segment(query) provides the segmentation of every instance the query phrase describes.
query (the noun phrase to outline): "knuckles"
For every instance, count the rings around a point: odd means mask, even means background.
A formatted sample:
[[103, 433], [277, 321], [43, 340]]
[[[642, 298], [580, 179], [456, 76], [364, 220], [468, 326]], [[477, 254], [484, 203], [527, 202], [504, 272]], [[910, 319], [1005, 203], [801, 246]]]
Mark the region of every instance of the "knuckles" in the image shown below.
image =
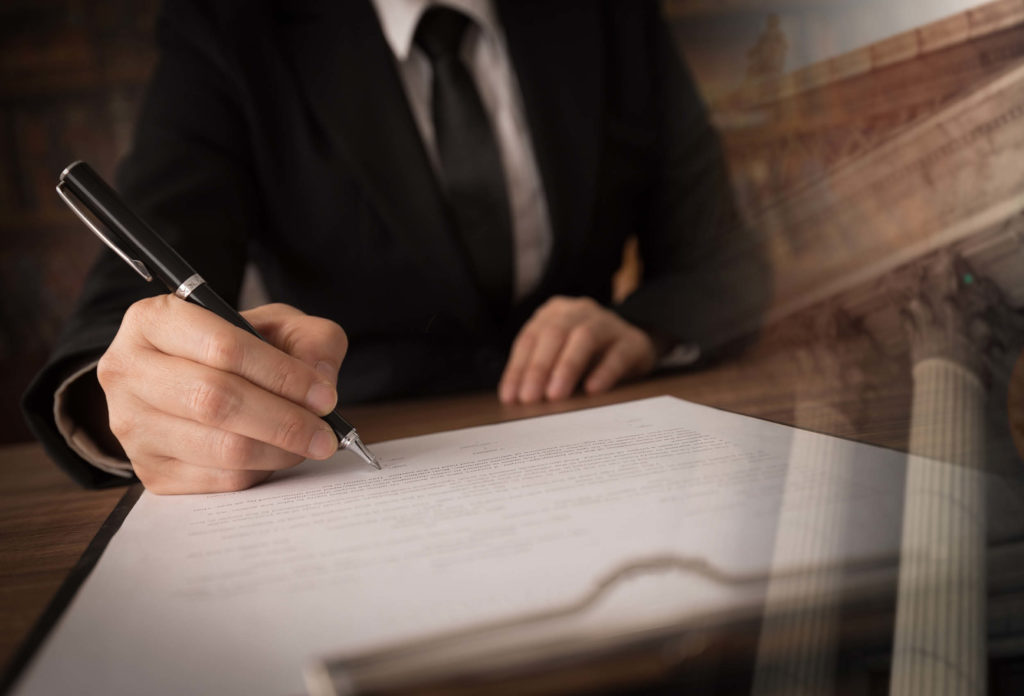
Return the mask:
[[135, 410], [128, 408], [123, 408], [113, 404], [109, 404], [108, 415], [108, 424], [111, 432], [122, 444], [129, 439], [136, 430], [138, 425], [138, 419]]
[[282, 416], [278, 419], [274, 442], [279, 448], [292, 452], [305, 452], [311, 436], [304, 436], [306, 429], [304, 421], [297, 415], [289, 413]]
[[238, 395], [226, 384], [226, 380], [209, 378], [191, 385], [187, 398], [187, 404], [191, 412], [198, 421], [218, 428], [237, 413], [241, 405], [241, 401]]
[[347, 352], [349, 344], [347, 335], [343, 328], [337, 323], [331, 320], [324, 318], [317, 318], [318, 329], [322, 337], [323, 343], [335, 352], [339, 353], [339, 357], [343, 357]]
[[[227, 492], [247, 489], [266, 479], [271, 471], [247, 469], [255, 458], [265, 456], [259, 442], [224, 429], [218, 437], [207, 440], [204, 462], [217, 461], [219, 469], [184, 466], [196, 455], [171, 442], [171, 451], [155, 455], [146, 446], [143, 434], [157, 428], [159, 413], [134, 408], [132, 400], [118, 396], [144, 387], [146, 361], [140, 351], [145, 351], [147, 330], [158, 322], [176, 322], [187, 330], [188, 324], [181, 324], [181, 315], [188, 307], [165, 295], [134, 302], [126, 311], [117, 336], [97, 364], [97, 378], [108, 395], [109, 425], [112, 433], [122, 442], [137, 474], [148, 490], [160, 494]], [[204, 361], [217, 371], [181, 388], [181, 396], [191, 419], [221, 430], [243, 411], [242, 397], [230, 373], [238, 370], [246, 359], [244, 343], [237, 340], [232, 330], [207, 333], [203, 338]], [[285, 413], [275, 424], [277, 441], [281, 446], [294, 452], [305, 452], [306, 423], [299, 413]], [[347, 349], [347, 337], [341, 327], [329, 320], [320, 320], [313, 324], [305, 324], [302, 330], [310, 330], [336, 353]], [[283, 361], [280, 371], [270, 377], [278, 391], [297, 388], [292, 382], [301, 379], [302, 373]], [[302, 456], [280, 453], [284, 467], [302, 461]], [[297, 313], [294, 309], [278, 306], [275, 311]]]
[[586, 296], [572, 297], [560, 295], [556, 295], [543, 304], [534, 314], [534, 320], [559, 322], [564, 324], [576, 323], [606, 313], [605, 309], [593, 299]]
[[275, 364], [266, 378], [270, 391], [282, 395], [287, 396], [293, 392], [299, 393], [300, 389], [297, 385], [294, 389], [292, 385], [300, 381], [299, 377], [296, 373], [293, 367], [284, 360], [278, 360]]
[[220, 440], [220, 461], [229, 469], [244, 469], [247, 463], [253, 460], [256, 453], [256, 442], [249, 438], [229, 431], [223, 431]]
[[233, 372], [238, 372], [245, 358], [245, 349], [233, 331], [226, 329], [220, 329], [208, 333], [205, 337], [202, 352], [206, 364], [221, 370]]
[[126, 372], [124, 360], [113, 345], [100, 358], [96, 367], [97, 378], [101, 386], [105, 391], [109, 391], [110, 389]]
[[583, 346], [592, 348], [597, 345], [598, 331], [592, 322], [587, 322], [576, 325], [571, 332], [572, 337]]
[[158, 295], [139, 300], [130, 305], [123, 315], [121, 327], [130, 331], [144, 333], [146, 326], [156, 321], [166, 322], [170, 319], [182, 308], [178, 302], [170, 302], [171, 295]]
[[136, 332], [140, 331], [147, 321], [147, 317], [153, 312], [153, 306], [152, 308], [154, 298], [147, 298], [131, 304], [125, 312], [122, 319], [121, 325], [121, 329]]
[[340, 364], [346, 355], [349, 345], [347, 334], [339, 324], [329, 319], [319, 317], [303, 316], [301, 330], [305, 337], [306, 345], [315, 346], [315, 353], [335, 364]]

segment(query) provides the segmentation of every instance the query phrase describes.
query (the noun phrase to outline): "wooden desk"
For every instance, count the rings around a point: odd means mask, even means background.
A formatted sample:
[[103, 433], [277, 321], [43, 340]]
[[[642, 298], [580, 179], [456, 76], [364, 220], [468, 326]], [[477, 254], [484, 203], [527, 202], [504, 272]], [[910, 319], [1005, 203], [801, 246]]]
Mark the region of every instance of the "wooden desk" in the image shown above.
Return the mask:
[[33, 443], [0, 448], [0, 665], [6, 665], [17, 648], [116, 503], [125, 492], [124, 488], [90, 491], [81, 489], [49, 460], [40, 445]]
[[[124, 492], [123, 488], [95, 491], [81, 490], [50, 462], [39, 445], [29, 444], [0, 448], [0, 665], [6, 665], [88, 543]], [[578, 409], [668, 393], [700, 403], [791, 424], [793, 411], [793, 380], [775, 369], [766, 369], [756, 361], [745, 360], [702, 371], [665, 376], [631, 384], [597, 397], [579, 396], [557, 404], [503, 406], [492, 393], [485, 393], [360, 406], [346, 409], [346, 416], [356, 423], [364, 440], [369, 443], [397, 438]], [[872, 412], [891, 414], [874, 425], [865, 426], [868, 441], [900, 447], [905, 440], [905, 395], [875, 395], [889, 406]]]

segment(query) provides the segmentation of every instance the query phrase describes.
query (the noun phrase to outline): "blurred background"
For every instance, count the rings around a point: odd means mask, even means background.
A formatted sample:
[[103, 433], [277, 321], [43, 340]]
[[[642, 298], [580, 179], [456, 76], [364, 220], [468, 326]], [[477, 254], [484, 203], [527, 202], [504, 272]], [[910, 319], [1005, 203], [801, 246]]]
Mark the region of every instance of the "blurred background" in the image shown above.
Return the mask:
[[[1024, 0], [668, 0], [663, 3], [680, 49], [694, 73], [725, 145], [745, 219], [767, 239], [778, 282], [772, 313], [756, 350], [790, 357], [796, 345], [815, 353], [815, 346], [850, 346], [834, 379], [857, 381], [862, 392], [902, 385], [887, 407], [906, 411], [913, 332], [907, 327], [908, 307], [938, 286], [962, 289], [960, 323], [986, 322], [977, 347], [990, 379], [989, 399], [1005, 412], [1007, 376], [1020, 349], [1024, 285], [1024, 19]], [[155, 56], [151, 35], [158, 4], [152, 0], [4, 0], [0, 10], [0, 443], [31, 439], [18, 408], [19, 396], [44, 360], [99, 245], [60, 203], [53, 189], [58, 172], [73, 159], [87, 160], [108, 178], [130, 143], [132, 122]], [[1008, 428], [997, 424], [993, 436], [1012, 457]], [[863, 408], [857, 432], [870, 434], [870, 408]], [[637, 270], [627, 261], [620, 292], [625, 292]], [[815, 363], [816, 374], [831, 369]]]
[[69, 314], [85, 274], [100, 245], [69, 212], [54, 192], [56, 177], [69, 162], [78, 159], [89, 161], [105, 176], [111, 175], [120, 156], [128, 149], [137, 106], [156, 57], [151, 33], [159, 3], [152, 0], [41, 0], [3, 0], [0, 9], [0, 275], [0, 444], [32, 439], [20, 413], [20, 396], [37, 370], [42, 367], [65, 317]]

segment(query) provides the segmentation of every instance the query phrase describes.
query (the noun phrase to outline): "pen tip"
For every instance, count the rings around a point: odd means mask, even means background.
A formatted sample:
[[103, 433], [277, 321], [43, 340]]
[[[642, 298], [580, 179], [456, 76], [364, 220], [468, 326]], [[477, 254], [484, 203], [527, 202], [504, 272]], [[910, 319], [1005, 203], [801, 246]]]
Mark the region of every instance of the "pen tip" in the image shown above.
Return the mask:
[[379, 459], [370, 451], [356, 434], [352, 439], [350, 445], [365, 461], [378, 470], [382, 469]]

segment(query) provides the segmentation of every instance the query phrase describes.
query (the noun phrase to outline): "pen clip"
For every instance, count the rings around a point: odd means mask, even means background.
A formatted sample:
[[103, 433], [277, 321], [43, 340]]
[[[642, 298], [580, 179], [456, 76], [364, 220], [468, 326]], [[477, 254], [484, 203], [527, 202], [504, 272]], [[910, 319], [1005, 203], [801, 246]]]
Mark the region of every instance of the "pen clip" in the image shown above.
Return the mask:
[[131, 267], [143, 278], [148, 282], [154, 278], [146, 266], [140, 260], [131, 258], [116, 244], [87, 216], [77, 206], [65, 190], [66, 184], [62, 175], [61, 179], [56, 188], [57, 193], [68, 206], [91, 231], [108, 247]]

